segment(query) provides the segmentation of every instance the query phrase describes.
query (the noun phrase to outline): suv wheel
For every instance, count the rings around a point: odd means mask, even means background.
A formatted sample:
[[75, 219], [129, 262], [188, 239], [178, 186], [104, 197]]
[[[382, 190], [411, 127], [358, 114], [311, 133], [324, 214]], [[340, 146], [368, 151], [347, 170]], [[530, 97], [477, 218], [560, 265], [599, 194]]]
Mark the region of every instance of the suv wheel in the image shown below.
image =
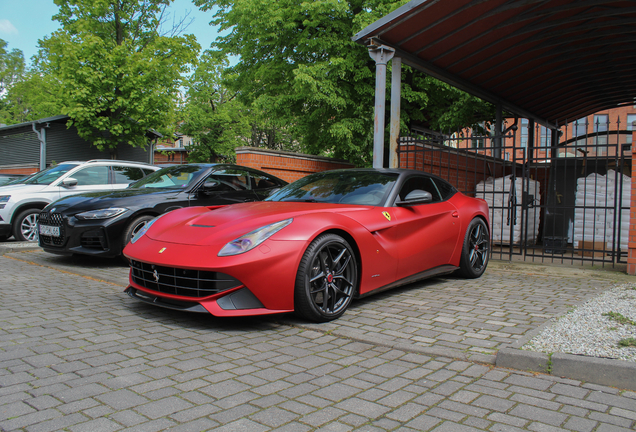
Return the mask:
[[37, 220], [41, 209], [27, 209], [19, 214], [14, 220], [13, 229], [13, 234], [16, 241], [38, 241]]

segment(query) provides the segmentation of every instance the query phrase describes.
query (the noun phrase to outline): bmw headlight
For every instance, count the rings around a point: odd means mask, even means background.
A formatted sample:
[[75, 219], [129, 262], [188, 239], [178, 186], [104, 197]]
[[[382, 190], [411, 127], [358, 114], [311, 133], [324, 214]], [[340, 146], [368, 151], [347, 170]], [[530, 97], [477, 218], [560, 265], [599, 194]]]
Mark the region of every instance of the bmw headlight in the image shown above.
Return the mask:
[[106, 209], [93, 210], [84, 212], [75, 215], [76, 219], [85, 220], [108, 219], [119, 215], [123, 213], [128, 210], [125, 208], [110, 208]]
[[147, 223], [136, 232], [131, 239], [130, 243], [133, 244], [146, 234], [145, 233], [150, 229], [150, 227], [162, 216], [158, 216]]
[[218, 254], [218, 256], [231, 256], [244, 253], [254, 248], [291, 223], [294, 219], [288, 219], [261, 227], [230, 242], [225, 245]]
[[10, 195], [6, 195], [4, 196], [0, 196], [0, 203], [7, 202], [10, 200], [11, 196]]

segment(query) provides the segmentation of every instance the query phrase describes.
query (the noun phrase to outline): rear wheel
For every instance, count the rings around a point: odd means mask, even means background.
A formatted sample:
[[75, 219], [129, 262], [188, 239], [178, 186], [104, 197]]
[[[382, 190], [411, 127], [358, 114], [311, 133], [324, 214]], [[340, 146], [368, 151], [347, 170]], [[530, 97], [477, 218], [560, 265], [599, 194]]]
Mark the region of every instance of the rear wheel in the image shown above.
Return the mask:
[[315, 239], [305, 251], [298, 270], [295, 287], [295, 309], [298, 314], [306, 319], [318, 322], [324, 322], [336, 319], [343, 315], [351, 301], [357, 285], [358, 274], [356, 257], [351, 247], [346, 240], [336, 234], [324, 234]]
[[27, 209], [19, 214], [14, 220], [13, 229], [13, 235], [16, 241], [37, 241], [38, 239], [37, 222], [40, 209]]
[[483, 274], [487, 266], [489, 257], [490, 241], [488, 229], [485, 222], [479, 218], [475, 218], [470, 223], [466, 232], [460, 262], [460, 269], [458, 273], [464, 277], [469, 278], [478, 278]]

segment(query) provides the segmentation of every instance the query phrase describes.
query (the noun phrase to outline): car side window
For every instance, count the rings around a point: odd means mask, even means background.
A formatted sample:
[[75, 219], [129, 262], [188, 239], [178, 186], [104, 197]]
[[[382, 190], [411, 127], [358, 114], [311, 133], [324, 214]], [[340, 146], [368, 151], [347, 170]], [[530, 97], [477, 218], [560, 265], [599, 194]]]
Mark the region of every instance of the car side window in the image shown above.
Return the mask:
[[434, 179], [433, 181], [440, 193], [442, 197], [442, 200], [445, 200], [451, 197], [456, 191], [456, 190], [451, 184], [439, 179]]
[[78, 186], [99, 185], [105, 185], [109, 184], [109, 166], [91, 166], [82, 169], [70, 175], [70, 177], [76, 179], [78, 183], [77, 184]]
[[144, 172], [139, 168], [135, 167], [117, 166], [113, 166], [114, 180], [114, 184], [130, 184], [139, 180], [145, 176]]
[[258, 190], [269, 189], [275, 187], [279, 187], [278, 182], [271, 178], [261, 174], [257, 173], [251, 173], [251, 183], [252, 189]]
[[438, 202], [442, 200], [439, 192], [436, 186], [430, 177], [420, 176], [415, 176], [406, 180], [399, 192], [399, 199], [404, 200], [407, 195], [414, 190], [420, 190], [425, 191], [431, 193], [432, 197], [432, 202]]
[[248, 189], [247, 180], [248, 177], [246, 172], [234, 169], [226, 169], [224, 170], [218, 170], [213, 172], [206, 180], [206, 182], [215, 182], [219, 184], [213, 190], [220, 191], [243, 190]]

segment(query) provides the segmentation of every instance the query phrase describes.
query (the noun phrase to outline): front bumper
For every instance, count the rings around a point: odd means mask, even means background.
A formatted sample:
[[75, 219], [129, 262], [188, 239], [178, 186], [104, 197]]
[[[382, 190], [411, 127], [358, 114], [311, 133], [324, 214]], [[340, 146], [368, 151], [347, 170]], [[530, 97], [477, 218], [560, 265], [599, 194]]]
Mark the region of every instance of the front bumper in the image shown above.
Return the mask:
[[270, 241], [244, 254], [228, 257], [217, 257], [218, 247], [186, 245], [161, 242], [146, 238], [134, 244], [128, 244], [124, 254], [132, 262], [128, 293], [133, 292], [137, 299], [163, 307], [191, 311], [200, 311], [196, 304], [200, 305], [209, 313], [215, 316], [246, 316], [285, 313], [294, 311], [294, 291], [297, 269], [304, 247], [304, 241]]
[[41, 212], [38, 224], [56, 226], [60, 228], [60, 237], [56, 237], [44, 235], [39, 235], [39, 244], [46, 252], [65, 255], [76, 254], [95, 256], [110, 258], [120, 256], [123, 245], [123, 232], [125, 228], [126, 220], [124, 219], [79, 221], [74, 218], [68, 218], [58, 214], [50, 214], [46, 212]]

